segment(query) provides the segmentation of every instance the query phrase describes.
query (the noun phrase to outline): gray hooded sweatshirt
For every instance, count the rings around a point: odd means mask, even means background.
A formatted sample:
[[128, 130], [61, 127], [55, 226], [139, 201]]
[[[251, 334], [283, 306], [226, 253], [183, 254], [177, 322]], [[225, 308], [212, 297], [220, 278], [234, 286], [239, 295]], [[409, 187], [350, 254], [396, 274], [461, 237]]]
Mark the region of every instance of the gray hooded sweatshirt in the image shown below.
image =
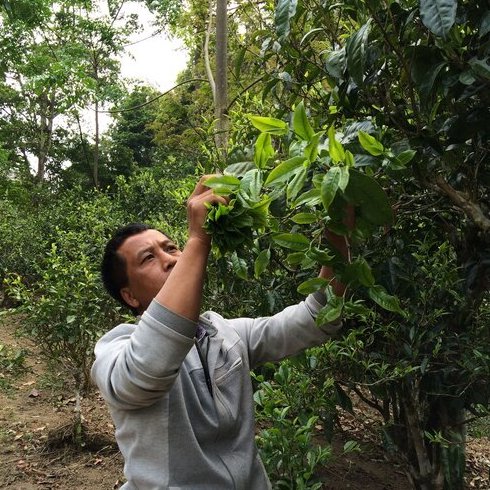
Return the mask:
[[254, 406], [250, 370], [261, 363], [279, 360], [326, 341], [341, 325], [316, 326], [314, 319], [322, 305], [323, 296], [309, 295], [306, 300], [271, 317], [226, 319], [214, 312], [205, 312], [200, 319], [200, 331], [205, 335], [198, 343], [195, 338], [197, 325], [153, 301], [136, 325], [121, 324], [103, 336], [95, 347], [96, 360], [92, 368], [92, 376], [109, 406], [116, 430], [116, 438], [125, 462], [124, 470], [127, 481], [122, 488], [126, 490], [264, 490], [272, 488], [255, 446]]

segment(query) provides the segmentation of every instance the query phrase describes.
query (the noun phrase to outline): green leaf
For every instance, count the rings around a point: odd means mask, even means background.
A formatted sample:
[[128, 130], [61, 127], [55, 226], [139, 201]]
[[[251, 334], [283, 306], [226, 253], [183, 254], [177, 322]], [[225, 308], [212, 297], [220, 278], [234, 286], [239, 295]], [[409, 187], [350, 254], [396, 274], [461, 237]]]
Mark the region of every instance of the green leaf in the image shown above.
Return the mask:
[[371, 299], [385, 310], [397, 313], [405, 317], [405, 312], [401, 308], [399, 304], [399, 300], [394, 296], [388, 294], [384, 288], [380, 285], [376, 285], [368, 288], [368, 294]]
[[405, 150], [399, 154], [395, 157], [395, 161], [396, 165], [402, 168], [406, 167], [407, 164], [413, 159], [416, 154], [416, 150]]
[[477, 75], [483, 78], [490, 79], [490, 56], [483, 58], [473, 57], [469, 62], [473, 72]]
[[370, 28], [371, 20], [370, 18], [369, 21], [360, 28], [356, 33], [349, 37], [346, 43], [346, 49], [347, 65], [350, 76], [358, 86], [362, 86], [364, 79], [365, 55]]
[[353, 154], [348, 150], [345, 153], [345, 162], [346, 166], [350, 168], [355, 166], [355, 159]]
[[349, 167], [345, 166], [343, 167], [339, 167], [340, 169], [340, 175], [338, 187], [342, 190], [340, 191], [344, 192], [348, 184], [349, 180]]
[[288, 200], [294, 200], [298, 194], [302, 189], [306, 180], [307, 174], [307, 168], [303, 166], [296, 174], [287, 187], [286, 191], [286, 195]]
[[342, 277], [345, 281], [349, 283], [352, 281], [356, 280], [362, 285], [368, 287], [374, 286], [375, 280], [371, 268], [364, 258], [358, 258], [351, 263], [347, 265], [344, 273]]
[[332, 261], [334, 258], [334, 256], [328, 253], [328, 252], [315, 247], [312, 247], [307, 253], [307, 257], [313, 260], [319, 264], [322, 265], [330, 265]]
[[242, 258], [238, 257], [236, 252], [232, 252], [230, 259], [232, 264], [233, 270], [238, 277], [245, 280], [248, 278], [246, 261]]
[[301, 139], [309, 141], [314, 136], [314, 132], [309, 122], [304, 105], [302, 100], [296, 107], [293, 116], [293, 127], [295, 134], [301, 138]]
[[276, 31], [277, 35], [281, 41], [285, 39], [289, 34], [290, 30], [290, 23], [296, 12], [297, 4], [297, 0], [278, 0], [275, 11], [275, 23]]
[[246, 194], [250, 200], [255, 201], [259, 200], [262, 187], [262, 172], [258, 169], [254, 169], [247, 172], [243, 177], [240, 183], [240, 191], [246, 193]]
[[307, 237], [301, 234], [295, 233], [280, 233], [272, 236], [273, 241], [282, 247], [297, 251], [303, 251], [309, 248], [310, 243]]
[[325, 63], [325, 68], [329, 75], [337, 79], [342, 79], [346, 66], [346, 57], [345, 48], [338, 49], [340, 50], [330, 52], [327, 56]]
[[317, 316], [316, 321], [317, 325], [321, 325], [330, 323], [334, 322], [339, 319], [342, 313], [344, 302], [342, 297], [332, 296], [329, 300], [327, 304], [321, 309]]
[[374, 156], [382, 155], [384, 151], [384, 147], [376, 138], [369, 134], [363, 131], [359, 131], [358, 135], [359, 141], [362, 147], [369, 153]]
[[350, 173], [349, 182], [345, 191], [345, 195], [352, 204], [359, 206], [361, 216], [371, 223], [377, 225], [382, 225], [391, 224], [393, 217], [392, 210], [387, 196], [385, 192], [376, 180], [354, 169], [350, 169]]
[[287, 180], [289, 178], [302, 166], [305, 161], [304, 157], [300, 156], [297, 156], [283, 162], [273, 169], [269, 174], [265, 182], [265, 186], [275, 183]]
[[268, 161], [274, 154], [274, 150], [271, 143], [271, 134], [263, 132], [258, 137], [255, 144], [254, 149], [254, 161], [257, 168], [262, 169], [266, 166]]
[[358, 442], [353, 440], [349, 440], [344, 444], [343, 451], [344, 453], [348, 453], [356, 451], [362, 451]]
[[293, 253], [288, 254], [287, 259], [286, 259], [288, 263], [289, 264], [293, 266], [301, 264], [305, 259], [307, 255], [303, 252], [295, 252]]
[[305, 281], [298, 286], [297, 291], [301, 294], [307, 295], [323, 289], [329, 284], [329, 281], [323, 278], [317, 277], [316, 278], [312, 278]]
[[427, 28], [434, 34], [441, 37], [446, 37], [454, 23], [456, 18], [457, 6], [457, 0], [420, 0], [420, 13], [422, 21]]
[[257, 280], [264, 271], [265, 271], [269, 264], [270, 260], [271, 253], [269, 249], [265, 249], [267, 250], [262, 250], [258, 255], [254, 263], [254, 275]]
[[414, 59], [411, 72], [412, 77], [422, 98], [426, 100], [430, 97], [434, 90], [434, 84], [439, 74], [447, 65], [447, 61], [439, 59], [439, 54], [430, 48], [420, 46], [414, 52]]
[[288, 125], [284, 121], [274, 118], [259, 116], [248, 115], [248, 117], [252, 124], [258, 129], [262, 132], [277, 135], [283, 135], [287, 133], [288, 129]]
[[320, 203], [322, 199], [321, 197], [321, 193], [320, 189], [313, 188], [307, 191], [298, 197], [293, 203], [293, 207], [297, 207], [304, 204], [310, 206], [314, 206]]
[[338, 190], [341, 176], [341, 172], [340, 167], [331, 167], [326, 174], [322, 182], [321, 189], [321, 196], [323, 205], [326, 211], [328, 211], [330, 205], [333, 201]]
[[300, 224], [310, 224], [315, 222], [319, 220], [318, 219], [316, 215], [312, 213], [299, 213], [295, 215], [290, 219], [295, 223]]
[[235, 78], [240, 80], [241, 76], [241, 68], [246, 54], [248, 50], [248, 46], [245, 46], [239, 50], [236, 59], [234, 69]]
[[236, 187], [240, 186], [240, 181], [237, 177], [231, 176], [221, 175], [223, 176], [214, 176], [207, 179], [203, 184], [213, 189], [217, 187], [224, 186]]
[[250, 170], [255, 168], [253, 163], [249, 161], [245, 161], [243, 162], [238, 162], [230, 165], [226, 167], [223, 171], [224, 175], [231, 175], [236, 177], [240, 177]]
[[332, 160], [336, 163], [344, 161], [345, 157], [345, 152], [343, 147], [341, 143], [336, 140], [335, 133], [335, 129], [332, 125], [328, 131], [329, 153]]
[[320, 130], [320, 132], [314, 134], [305, 148], [304, 153], [305, 158], [311, 163], [311, 162], [315, 161], [318, 155], [318, 147], [321, 136], [323, 136], [324, 132]]

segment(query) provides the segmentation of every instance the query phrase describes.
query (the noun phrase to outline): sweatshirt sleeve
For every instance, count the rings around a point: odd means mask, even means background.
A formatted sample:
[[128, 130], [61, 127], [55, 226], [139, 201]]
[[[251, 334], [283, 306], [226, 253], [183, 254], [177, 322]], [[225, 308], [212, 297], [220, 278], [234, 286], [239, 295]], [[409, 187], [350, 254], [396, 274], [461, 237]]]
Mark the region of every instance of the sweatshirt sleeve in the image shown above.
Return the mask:
[[180, 316], [167, 309], [154, 300], [144, 313], [137, 325], [122, 324], [103, 336], [95, 345], [95, 361], [92, 368], [92, 377], [106, 400], [116, 408], [135, 409], [151, 405], [172, 387], [184, 359], [194, 343], [193, 339], [197, 328], [196, 323]]
[[245, 342], [247, 346], [251, 368], [265, 362], [276, 361], [295, 355], [307, 348], [319, 345], [325, 342], [341, 328], [342, 322], [317, 326], [315, 320], [318, 313], [325, 304], [325, 295], [315, 293], [308, 296], [305, 300], [296, 305], [287, 307], [282, 311], [272, 316], [253, 319], [245, 318], [231, 320], [233, 326]]

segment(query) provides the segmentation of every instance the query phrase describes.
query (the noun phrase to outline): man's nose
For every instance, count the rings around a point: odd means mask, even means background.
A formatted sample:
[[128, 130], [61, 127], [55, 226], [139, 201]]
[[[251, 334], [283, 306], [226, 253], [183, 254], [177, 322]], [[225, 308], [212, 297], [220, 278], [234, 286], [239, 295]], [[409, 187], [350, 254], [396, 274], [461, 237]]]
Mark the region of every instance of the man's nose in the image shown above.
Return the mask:
[[160, 251], [159, 256], [159, 260], [163, 270], [167, 271], [174, 266], [177, 260], [177, 256], [173, 254], [170, 254], [164, 251]]

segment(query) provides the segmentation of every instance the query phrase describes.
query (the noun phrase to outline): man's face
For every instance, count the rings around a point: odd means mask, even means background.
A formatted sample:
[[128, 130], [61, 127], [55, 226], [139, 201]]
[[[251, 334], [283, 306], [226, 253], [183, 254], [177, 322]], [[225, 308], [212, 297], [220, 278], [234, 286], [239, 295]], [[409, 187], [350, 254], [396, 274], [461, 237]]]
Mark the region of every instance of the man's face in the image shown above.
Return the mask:
[[163, 286], [181, 254], [181, 252], [172, 241], [159, 231], [151, 229], [127, 238], [120, 247], [118, 252], [124, 259], [126, 263], [126, 271], [128, 279], [128, 285], [121, 289], [121, 295], [126, 302], [140, 313], [144, 311]]

